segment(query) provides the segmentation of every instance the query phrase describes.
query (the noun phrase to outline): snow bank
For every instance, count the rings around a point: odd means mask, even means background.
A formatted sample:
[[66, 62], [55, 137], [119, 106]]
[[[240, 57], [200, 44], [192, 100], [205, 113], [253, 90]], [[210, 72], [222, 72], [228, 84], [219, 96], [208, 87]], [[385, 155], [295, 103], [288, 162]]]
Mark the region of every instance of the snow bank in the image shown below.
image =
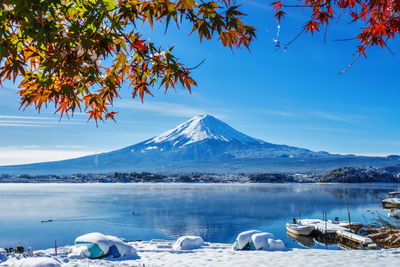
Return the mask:
[[[135, 247], [140, 258], [133, 259], [129, 258], [103, 259], [69, 259], [66, 252], [70, 247], [58, 247], [58, 257], [54, 257], [54, 248], [34, 252], [35, 255], [40, 254], [54, 260], [52, 264], [58, 264], [52, 266], [75, 267], [85, 266], [108, 267], [147, 266], [177, 266], [182, 267], [205, 266], [275, 266], [273, 267], [302, 266], [335, 267], [340, 266], [353, 266], [374, 267], [378, 266], [393, 267], [399, 267], [399, 262], [400, 248], [394, 249], [370, 250], [338, 250], [316, 249], [293, 249], [273, 252], [261, 250], [257, 250], [250, 253], [247, 251], [231, 251], [231, 244], [211, 243], [205, 242], [206, 245], [200, 249], [193, 250], [186, 253], [178, 252], [171, 248], [175, 241], [161, 240], [154, 240], [150, 241], [140, 241], [130, 242], [129, 244]], [[9, 256], [8, 261], [4, 262], [0, 266], [33, 266], [37, 267], [39, 265], [20, 265], [19, 255], [15, 254]], [[28, 258], [35, 261], [33, 257]]]
[[[194, 250], [189, 253], [172, 253], [170, 248], [161, 249], [154, 246], [156, 242], [148, 242], [142, 241], [133, 243], [137, 250], [141, 260], [127, 262], [123, 265], [122, 263], [118, 266], [170, 266], [174, 267], [215, 266], [264, 266], [283, 267], [294, 266], [298, 267], [307, 266], [330, 267], [345, 266], [357, 266], [370, 267], [382, 266], [389, 267], [398, 267], [399, 261], [400, 249], [382, 250], [337, 250], [315, 249], [293, 249], [273, 252], [261, 250], [249, 251], [232, 251], [230, 244], [212, 243], [204, 242], [208, 245], [200, 249]], [[164, 242], [159, 243], [166, 247], [174, 242]]]
[[[88, 243], [92, 243], [97, 244], [104, 253], [106, 255], [111, 247], [114, 246], [118, 249], [119, 252], [122, 257], [137, 257], [137, 255], [136, 251], [134, 247], [130, 245], [125, 243], [120, 239], [114, 236], [104, 235], [100, 233], [94, 232], [96, 233], [91, 233], [83, 235], [77, 238], [76, 238], [75, 242], [76, 244], [81, 242], [83, 243], [87, 242]], [[70, 252], [79, 253], [85, 253], [82, 251], [72, 251]]]
[[182, 236], [177, 240], [173, 246], [173, 249], [176, 250], [190, 250], [199, 248], [204, 245], [204, 242], [202, 238], [198, 236]]
[[53, 258], [45, 257], [30, 257], [26, 258], [18, 259], [15, 258], [9, 261], [7, 261], [5, 266], [24, 267], [58, 267], [62, 266], [61, 263]]
[[256, 250], [263, 249], [265, 250], [269, 248], [268, 240], [270, 239], [274, 239], [275, 238], [273, 234], [269, 233], [256, 233], [251, 236], [251, 239], [253, 243]]

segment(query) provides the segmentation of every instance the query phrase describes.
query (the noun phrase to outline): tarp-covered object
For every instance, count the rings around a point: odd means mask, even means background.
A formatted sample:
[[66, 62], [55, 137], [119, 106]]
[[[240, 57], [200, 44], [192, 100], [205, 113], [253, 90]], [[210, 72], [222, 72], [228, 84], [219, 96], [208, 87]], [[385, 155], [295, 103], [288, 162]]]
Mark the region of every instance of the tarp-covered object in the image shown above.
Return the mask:
[[7, 261], [7, 255], [6, 251], [2, 248], [0, 248], [0, 263], [6, 261]]
[[100, 258], [106, 255], [105, 254], [104, 252], [97, 244], [88, 242], [76, 242], [75, 245], [76, 248], [79, 248], [80, 255], [83, 255], [91, 259]]
[[274, 235], [271, 233], [267, 233], [261, 232], [257, 230], [249, 230], [251, 231], [246, 231], [239, 234], [235, 242], [232, 247], [233, 250], [284, 250], [285, 248], [284, 242], [278, 239], [276, 241]]
[[99, 233], [91, 233], [78, 237], [75, 241], [75, 245], [70, 252], [69, 258], [82, 258], [86, 257], [92, 259], [104, 257], [129, 257], [138, 258], [136, 251], [134, 247], [130, 245], [125, 243], [120, 239], [114, 236], [110, 236]]

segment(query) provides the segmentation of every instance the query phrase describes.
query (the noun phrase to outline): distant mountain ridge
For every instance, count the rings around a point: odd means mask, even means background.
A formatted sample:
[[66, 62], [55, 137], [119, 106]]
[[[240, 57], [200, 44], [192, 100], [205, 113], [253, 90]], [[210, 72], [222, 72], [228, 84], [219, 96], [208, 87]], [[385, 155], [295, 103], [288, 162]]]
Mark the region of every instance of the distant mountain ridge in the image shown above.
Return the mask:
[[145, 171], [160, 172], [200, 172], [233, 173], [241, 172], [248, 173], [273, 171], [274, 172], [305, 172], [310, 171], [319, 172], [347, 165], [361, 166], [359, 165], [384, 166], [400, 163], [400, 156], [380, 157], [366, 157], [351, 155], [338, 155], [325, 152], [315, 152], [307, 149], [269, 143], [258, 139], [253, 138], [234, 129], [227, 124], [210, 115], [200, 115], [193, 118], [164, 133], [134, 145], [113, 151], [69, 160], [12, 166], [0, 166], [0, 173], [15, 174], [25, 173], [30, 174], [56, 174], [120, 172]]

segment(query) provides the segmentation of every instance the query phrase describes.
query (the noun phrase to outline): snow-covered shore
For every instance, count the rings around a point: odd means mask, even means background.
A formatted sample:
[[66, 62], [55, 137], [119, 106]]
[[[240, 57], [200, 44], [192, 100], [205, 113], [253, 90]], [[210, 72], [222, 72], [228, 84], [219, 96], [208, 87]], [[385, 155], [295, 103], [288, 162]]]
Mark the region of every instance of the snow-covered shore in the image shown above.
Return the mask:
[[[153, 241], [128, 242], [135, 247], [139, 258], [106, 258], [93, 260], [89, 259], [74, 259], [68, 258], [67, 253], [70, 248], [69, 246], [58, 248], [58, 256], [54, 256], [54, 248], [45, 250], [34, 251], [35, 257], [30, 257], [24, 258], [16, 255], [10, 256], [7, 261], [3, 262], [0, 266], [44, 266], [48, 267], [53, 266], [152, 266], [256, 266], [365, 266], [399, 266], [400, 262], [400, 248], [396, 249], [380, 250], [335, 250], [313, 249], [290, 249], [286, 251], [232, 251], [232, 244], [210, 243], [206, 243], [201, 248], [183, 251], [179, 251], [172, 249], [174, 241], [152, 240]], [[37, 265], [42, 260], [45, 265]]]

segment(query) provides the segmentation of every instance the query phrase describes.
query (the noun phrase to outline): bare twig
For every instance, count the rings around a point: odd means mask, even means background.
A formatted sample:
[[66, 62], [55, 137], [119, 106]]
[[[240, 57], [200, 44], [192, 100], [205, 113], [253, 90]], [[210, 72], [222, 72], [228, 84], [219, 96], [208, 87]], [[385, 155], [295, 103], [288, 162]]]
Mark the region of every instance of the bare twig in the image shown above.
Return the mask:
[[394, 53], [386, 43], [386, 41], [384, 44], [385, 46], [392, 55], [394, 55]]
[[353, 38], [349, 38], [339, 39], [335, 39], [332, 41], [348, 41], [355, 40], [358, 38], [354, 37]]
[[292, 43], [298, 38], [299, 38], [300, 35], [305, 31], [306, 27], [303, 27], [303, 29], [290, 41], [284, 46], [286, 48], [287, 47]]
[[336, 74], [339, 75], [340, 75], [347, 71], [356, 61], [360, 56], [361, 54], [360, 52], [347, 67], [342, 71]]
[[282, 7], [290, 7], [288, 8], [293, 7], [312, 7], [314, 6], [310, 6], [298, 5], [282, 5]]
[[342, 13], [344, 9], [341, 9], [341, 13], [340, 11], [337, 21], [335, 22], [338, 23]]
[[193, 67], [189, 68], [188, 69], [188, 70], [192, 70], [197, 68], [203, 64], [205, 62], [206, 58], [204, 58], [200, 63]]

